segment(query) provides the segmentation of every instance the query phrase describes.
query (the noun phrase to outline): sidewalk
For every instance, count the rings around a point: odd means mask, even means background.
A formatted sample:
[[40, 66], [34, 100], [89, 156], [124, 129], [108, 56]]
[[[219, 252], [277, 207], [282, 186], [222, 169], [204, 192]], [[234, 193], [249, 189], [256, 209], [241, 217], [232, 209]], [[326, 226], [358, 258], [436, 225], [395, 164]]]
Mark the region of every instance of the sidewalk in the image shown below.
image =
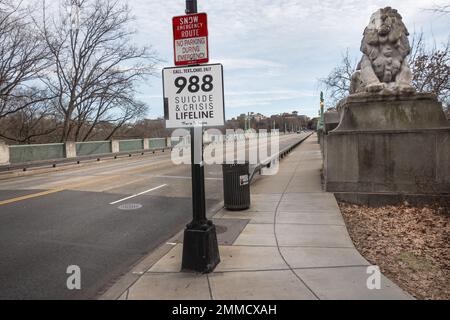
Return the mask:
[[[134, 284], [122, 294], [121, 299], [215, 299], [220, 300], [253, 299], [412, 299], [383, 275], [380, 290], [367, 290], [366, 281], [370, 275], [366, 273], [369, 263], [357, 252], [349, 236], [335, 198], [332, 194], [322, 192], [320, 179], [321, 159], [320, 149], [315, 135], [307, 140], [282, 161], [278, 175], [261, 177], [252, 186], [252, 208], [242, 212], [229, 212], [223, 209], [214, 218], [218, 228], [221, 262], [213, 274], [205, 275], [180, 272], [182, 248], [182, 244], [178, 243], [148, 270], [142, 274]], [[227, 231], [225, 236], [220, 235], [222, 229]], [[233, 237], [233, 230], [237, 237]]]

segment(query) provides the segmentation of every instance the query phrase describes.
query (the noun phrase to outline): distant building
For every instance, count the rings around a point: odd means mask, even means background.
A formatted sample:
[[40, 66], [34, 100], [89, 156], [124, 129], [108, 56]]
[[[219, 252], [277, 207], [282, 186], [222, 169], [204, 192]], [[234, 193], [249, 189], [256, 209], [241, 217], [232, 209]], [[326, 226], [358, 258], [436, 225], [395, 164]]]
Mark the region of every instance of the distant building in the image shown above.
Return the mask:
[[256, 130], [266, 129], [264, 130], [278, 129], [282, 131], [286, 130], [289, 131], [296, 131], [307, 127], [310, 119], [305, 115], [299, 115], [299, 111], [294, 111], [291, 113], [285, 113], [267, 116], [260, 113], [254, 113], [242, 114], [237, 117], [227, 121], [227, 128], [239, 128], [244, 129], [247, 121], [247, 126], [250, 121], [250, 127]]
[[259, 113], [255, 114], [251, 117], [257, 122], [260, 122], [268, 118], [264, 115]]

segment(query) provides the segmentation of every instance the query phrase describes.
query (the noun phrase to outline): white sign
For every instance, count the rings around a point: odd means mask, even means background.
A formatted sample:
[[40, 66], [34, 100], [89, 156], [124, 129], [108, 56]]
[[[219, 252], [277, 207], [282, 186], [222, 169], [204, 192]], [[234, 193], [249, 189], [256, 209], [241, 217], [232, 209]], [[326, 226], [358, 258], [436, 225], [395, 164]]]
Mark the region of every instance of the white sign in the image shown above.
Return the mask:
[[244, 186], [249, 184], [249, 176], [247, 175], [241, 175], [240, 178], [240, 186]]
[[203, 37], [199, 38], [185, 39], [175, 41], [175, 60], [177, 64], [184, 63], [186, 61], [190, 62], [191, 61], [198, 61], [207, 60], [208, 56], [207, 51], [208, 50], [207, 45], [207, 37]]
[[224, 125], [224, 100], [223, 77], [223, 66], [220, 64], [212, 64], [208, 65], [203, 65], [186, 67], [164, 68], [163, 73], [164, 109], [167, 128], [176, 128], [200, 126], [207, 127], [215, 127]]

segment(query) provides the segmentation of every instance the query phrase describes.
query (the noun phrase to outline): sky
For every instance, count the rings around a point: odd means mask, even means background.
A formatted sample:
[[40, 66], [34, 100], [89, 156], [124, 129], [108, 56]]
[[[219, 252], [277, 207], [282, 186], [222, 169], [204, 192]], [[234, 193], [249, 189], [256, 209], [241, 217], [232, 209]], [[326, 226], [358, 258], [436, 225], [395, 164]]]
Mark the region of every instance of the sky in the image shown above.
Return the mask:
[[[268, 115], [296, 111], [314, 118], [318, 114], [320, 89], [318, 79], [325, 77], [339, 62], [347, 49], [354, 58], [359, 60], [362, 55], [359, 51], [362, 34], [369, 21], [371, 14], [380, 8], [390, 6], [398, 10], [411, 34], [422, 30], [428, 39], [434, 39], [437, 43], [446, 42], [450, 35], [450, 16], [441, 16], [425, 9], [438, 5], [449, 4], [450, 0], [373, 0], [367, 1], [351, 0], [198, 0], [198, 11], [208, 13], [210, 58], [212, 63], [222, 63], [224, 67], [225, 111], [227, 120], [242, 113], [253, 112]], [[151, 45], [162, 61], [157, 68], [174, 66], [173, 55], [172, 16], [184, 15], [185, 0], [129, 0], [128, 4], [136, 18], [135, 25], [137, 32], [134, 40], [140, 45]], [[156, 75], [140, 86], [139, 99], [149, 104], [148, 118], [155, 118], [163, 115], [162, 82], [159, 69]]]

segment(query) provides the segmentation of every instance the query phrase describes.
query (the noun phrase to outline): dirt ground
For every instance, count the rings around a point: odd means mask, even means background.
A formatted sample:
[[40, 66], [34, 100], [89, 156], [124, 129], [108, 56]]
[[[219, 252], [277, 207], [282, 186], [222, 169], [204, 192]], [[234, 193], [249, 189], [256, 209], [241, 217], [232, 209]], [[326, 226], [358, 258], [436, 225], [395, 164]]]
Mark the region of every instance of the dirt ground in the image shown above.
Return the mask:
[[353, 241], [360, 252], [372, 265], [378, 265], [384, 274], [406, 291], [418, 299], [450, 300], [450, 208], [436, 206], [419, 208], [410, 206], [406, 203], [401, 206], [390, 206], [378, 208], [371, 208], [343, 203], [339, 204]]

